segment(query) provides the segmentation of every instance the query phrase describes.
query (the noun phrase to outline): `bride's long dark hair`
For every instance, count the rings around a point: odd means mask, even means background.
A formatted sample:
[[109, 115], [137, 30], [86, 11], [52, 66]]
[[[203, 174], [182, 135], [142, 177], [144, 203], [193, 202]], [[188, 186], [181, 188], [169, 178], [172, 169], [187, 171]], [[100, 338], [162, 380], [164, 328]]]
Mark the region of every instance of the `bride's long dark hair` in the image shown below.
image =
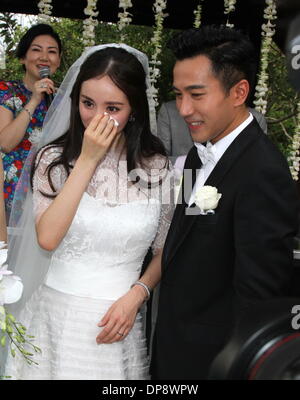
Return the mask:
[[[49, 183], [55, 193], [50, 174], [53, 167], [62, 164], [66, 170], [68, 176], [72, 167], [71, 162], [79, 157], [82, 146], [84, 130], [79, 111], [79, 100], [81, 87], [84, 82], [93, 78], [106, 75], [109, 76], [116, 86], [126, 95], [132, 110], [132, 121], [128, 121], [124, 129], [125, 144], [127, 159], [127, 167], [128, 173], [134, 169], [139, 165], [144, 166], [144, 160], [151, 157], [156, 154], [160, 154], [166, 156], [165, 148], [159, 138], [151, 133], [150, 126], [149, 109], [146, 91], [146, 78], [144, 69], [142, 65], [134, 55], [121, 48], [109, 47], [97, 51], [89, 56], [82, 65], [70, 95], [71, 99], [71, 103], [70, 126], [66, 133], [51, 143], [49, 145], [62, 146], [63, 150], [59, 157], [52, 162], [47, 168], [47, 172]], [[31, 183], [37, 166], [33, 161], [31, 173]], [[48, 144], [46, 148], [50, 148]], [[45, 147], [41, 151], [45, 151]]]

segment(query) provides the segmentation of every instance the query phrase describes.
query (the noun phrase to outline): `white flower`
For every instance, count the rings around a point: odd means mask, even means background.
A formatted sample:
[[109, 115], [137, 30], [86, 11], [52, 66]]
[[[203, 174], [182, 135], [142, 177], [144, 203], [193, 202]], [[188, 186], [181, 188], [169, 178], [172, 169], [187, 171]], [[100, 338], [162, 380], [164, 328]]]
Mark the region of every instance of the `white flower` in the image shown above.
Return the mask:
[[202, 187], [196, 192], [195, 197], [195, 203], [200, 209], [202, 213], [206, 214], [207, 211], [213, 211], [218, 205], [219, 200], [222, 196], [222, 194], [218, 193], [217, 188], [210, 186], [207, 185]]
[[300, 101], [297, 105], [296, 127], [295, 132], [293, 136], [292, 143], [292, 149], [288, 158], [288, 161], [290, 165], [290, 170], [293, 178], [296, 182], [298, 180], [298, 176], [300, 159], [299, 154], [300, 156]]
[[15, 177], [18, 170], [17, 169], [15, 166], [16, 165], [12, 165], [7, 171], [6, 176], [6, 180], [9, 181], [13, 179]]
[[276, 5], [275, 0], [267, 0], [266, 2], [267, 6], [264, 11], [264, 18], [267, 22], [262, 24], [262, 29], [261, 34], [262, 38], [261, 55], [261, 62], [260, 71], [258, 79], [258, 84], [256, 88], [255, 99], [254, 103], [256, 106], [256, 110], [264, 114], [265, 114], [267, 110], [268, 76], [267, 72], [268, 64], [268, 57], [270, 50], [272, 42], [272, 38], [275, 33], [275, 25], [271, 21], [277, 19], [276, 10]]
[[234, 24], [230, 23], [229, 20], [229, 15], [230, 13], [235, 11], [236, 0], [224, 0], [224, 12], [225, 16], [226, 14], [228, 15], [226, 25], [226, 27], [231, 28], [235, 27], [234, 26]]
[[0, 305], [9, 304], [17, 302], [21, 297], [23, 290], [23, 285], [19, 277], [15, 275], [7, 269], [7, 264], [5, 264], [7, 257], [7, 249], [4, 249], [5, 243], [1, 241], [0, 258], [0, 264], [1, 262], [0, 270]]
[[[123, 12], [119, 12], [118, 15], [119, 19], [118, 24], [118, 28], [121, 32], [127, 25], [129, 25], [132, 20], [131, 16], [133, 16], [127, 10], [127, 9], [132, 7], [132, 3], [131, 0], [120, 0], [119, 3], [119, 8], [123, 8]], [[125, 36], [123, 32], [121, 35], [121, 42], [124, 42], [125, 40]]]
[[229, 13], [234, 11], [235, 9], [236, 0], [224, 0], [224, 14], [229, 14]]
[[44, 23], [49, 23], [50, 17], [52, 13], [52, 11], [51, 11], [53, 7], [51, 4], [52, 0], [42, 0], [36, 5], [38, 5], [39, 11], [38, 18], [39, 22]]
[[37, 128], [33, 129], [31, 133], [29, 135], [28, 140], [33, 144], [37, 144], [39, 141], [41, 137], [42, 131], [42, 129], [40, 128]]
[[20, 98], [16, 96], [15, 97], [11, 97], [7, 102], [7, 103], [10, 107], [15, 108], [17, 112], [20, 112], [22, 110], [23, 104]]
[[200, 3], [193, 12], [195, 16], [194, 22], [193, 25], [195, 28], [199, 28], [201, 24], [201, 16], [202, 6]]
[[21, 298], [23, 290], [23, 285], [20, 278], [7, 269], [6, 259], [7, 257], [6, 243], [1, 241], [0, 242], [0, 267], [0, 320], [1, 338], [0, 343], [1, 347], [5, 347], [8, 339], [9, 339], [9, 346], [12, 356], [14, 357], [17, 350], [29, 365], [33, 364], [37, 365], [39, 364], [32, 359], [33, 355], [33, 352], [28, 352], [28, 346], [36, 353], [41, 353], [41, 349], [33, 344], [33, 339], [34, 337], [26, 332], [26, 327], [20, 322], [16, 320], [14, 316], [6, 311], [5, 305], [15, 303]]
[[20, 299], [23, 291], [23, 285], [19, 277], [15, 275], [10, 271], [6, 268], [8, 267], [6, 263], [7, 258], [7, 254], [6, 243], [0, 240], [0, 305], [9, 304], [16, 302]]
[[97, 27], [98, 22], [97, 20], [93, 18], [98, 16], [99, 12], [95, 10], [97, 10], [97, 0], [87, 0], [87, 6], [84, 10], [84, 14], [89, 17], [83, 21], [83, 44], [84, 44], [86, 48], [94, 45], [95, 43], [94, 38], [95, 40], [95, 34], [94, 29], [96, 25]]
[[[153, 54], [149, 63], [151, 65], [156, 65], [158, 61], [158, 58], [161, 52], [161, 44], [163, 28], [163, 24], [164, 18], [168, 15], [163, 13], [167, 5], [166, 0], [156, 0], [153, 6], [153, 8], [155, 15], [155, 26], [153, 34], [151, 41], [154, 45], [154, 50]], [[156, 106], [158, 105], [155, 84], [160, 75], [160, 71], [152, 67], [149, 68], [150, 77], [150, 81], [152, 88], [153, 100]]]

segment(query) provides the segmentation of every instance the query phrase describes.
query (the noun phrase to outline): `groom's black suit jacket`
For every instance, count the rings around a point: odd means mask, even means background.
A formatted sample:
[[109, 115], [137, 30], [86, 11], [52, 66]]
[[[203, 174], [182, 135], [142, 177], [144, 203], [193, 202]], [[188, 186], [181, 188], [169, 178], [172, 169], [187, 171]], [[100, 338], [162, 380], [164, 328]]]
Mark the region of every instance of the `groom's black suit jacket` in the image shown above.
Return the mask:
[[[224, 153], [205, 183], [217, 188], [222, 195], [214, 215], [185, 215], [186, 204], [177, 205], [164, 248], [162, 262], [162, 276], [156, 328], [154, 336], [151, 371], [153, 379], [206, 379], [212, 361], [225, 344], [240, 316], [255, 302], [286, 295], [290, 280], [293, 260], [292, 255], [293, 239], [298, 228], [297, 213], [297, 194], [285, 158], [270, 141], [254, 120], [241, 132]], [[195, 145], [188, 154], [184, 169], [197, 169], [201, 165]]]

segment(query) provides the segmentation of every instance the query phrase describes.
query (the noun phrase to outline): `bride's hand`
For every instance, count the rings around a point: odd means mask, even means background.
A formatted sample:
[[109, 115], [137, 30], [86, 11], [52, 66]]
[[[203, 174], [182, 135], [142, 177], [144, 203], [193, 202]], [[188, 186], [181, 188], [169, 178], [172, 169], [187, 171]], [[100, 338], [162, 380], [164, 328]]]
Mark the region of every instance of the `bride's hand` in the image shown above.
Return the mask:
[[104, 327], [100, 334], [96, 337], [96, 341], [98, 344], [105, 343], [111, 343], [123, 340], [127, 335], [133, 326], [138, 310], [145, 299], [145, 295], [138, 288], [134, 287], [132, 289], [114, 303], [112, 305], [98, 324], [99, 327]]
[[94, 163], [98, 163], [104, 156], [110, 147], [112, 143], [118, 135], [117, 130], [117, 126], [114, 121], [109, 115], [96, 115], [91, 121], [84, 133], [84, 135], [80, 158], [86, 161], [90, 161]]

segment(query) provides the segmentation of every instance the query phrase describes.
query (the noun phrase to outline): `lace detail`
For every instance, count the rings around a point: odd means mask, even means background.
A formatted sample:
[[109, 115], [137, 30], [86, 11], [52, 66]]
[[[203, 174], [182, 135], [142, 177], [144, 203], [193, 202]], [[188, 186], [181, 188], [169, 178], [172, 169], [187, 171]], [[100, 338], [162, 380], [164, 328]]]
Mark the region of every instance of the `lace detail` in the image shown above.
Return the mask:
[[[150, 202], [156, 200], [160, 202], [161, 208], [157, 233], [152, 244], [152, 249], [154, 254], [163, 247], [173, 214], [174, 210], [174, 193], [173, 170], [170, 163], [162, 155], [157, 155], [145, 161], [146, 170], [139, 167], [128, 175], [125, 156], [113, 151], [109, 151], [97, 167], [93, 176], [86, 190], [87, 194], [95, 199], [100, 201], [108, 207], [115, 207], [134, 202]], [[34, 212], [37, 220], [41, 215], [49, 206], [54, 198], [45, 197], [42, 193], [49, 195], [57, 195], [60, 191], [67, 178], [67, 173], [62, 165], [58, 165], [51, 170], [51, 177], [55, 192], [50, 187], [46, 170], [47, 166], [57, 158], [61, 153], [62, 149], [60, 147], [52, 146], [41, 152], [36, 162], [37, 168], [34, 176], [33, 185]], [[78, 249], [84, 245], [81, 243]], [[77, 241], [79, 245], [80, 236]]]
[[[162, 247], [168, 230], [174, 206], [170, 198], [172, 178], [164, 157], [156, 156], [148, 160], [146, 169], [134, 172], [140, 178], [136, 181], [128, 180], [127, 169], [122, 172], [118, 166], [125, 159], [110, 151], [98, 166], [81, 200], [68, 232], [52, 255], [48, 272], [43, 286], [37, 290], [29, 301], [20, 318], [35, 338], [36, 344], [41, 347], [43, 352], [34, 359], [40, 364], [37, 368], [32, 365], [28, 368], [22, 359], [9, 357], [6, 373], [17, 379], [142, 379], [148, 378], [148, 360], [141, 317], [139, 314], [129, 334], [123, 341], [107, 345], [97, 345], [95, 339], [99, 330], [97, 324], [114, 301], [126, 293], [134, 282], [139, 279], [143, 262], [150, 245], [155, 252]], [[49, 164], [56, 159], [61, 152], [61, 148], [52, 146], [47, 148], [40, 154], [34, 178], [33, 196], [35, 216], [39, 217], [53, 200], [41, 194], [53, 194], [45, 172]], [[68, 175], [60, 164], [52, 169], [51, 176], [55, 194], [59, 193]], [[113, 198], [110, 192], [111, 179], [115, 179], [117, 197]], [[109, 176], [109, 182], [102, 181], [104, 176]]]
[[42, 354], [34, 354], [34, 359], [39, 365], [27, 365], [17, 351], [14, 359], [10, 354], [6, 366], [5, 374], [13, 379], [32, 380], [66, 379], [77, 380], [145, 379], [149, 379], [148, 371], [149, 361], [142, 317], [143, 311], [137, 315], [136, 322], [127, 337], [122, 341], [111, 344], [96, 344], [96, 337], [102, 329], [96, 326], [112, 302], [80, 298], [63, 294], [43, 285], [33, 296], [20, 316], [21, 320], [26, 326], [31, 335], [35, 336], [35, 344], [41, 348]]
[[158, 225], [158, 229], [154, 240], [152, 244], [152, 250], [154, 255], [161, 249], [163, 248], [170, 225], [173, 216], [174, 210], [174, 171], [171, 163], [168, 161], [166, 165], [166, 159], [161, 156], [156, 156], [150, 160], [149, 167], [153, 173], [152, 176], [157, 177], [153, 180], [158, 182], [161, 178], [161, 184], [162, 185], [158, 186], [159, 196], [161, 199], [161, 205], [160, 216]]

